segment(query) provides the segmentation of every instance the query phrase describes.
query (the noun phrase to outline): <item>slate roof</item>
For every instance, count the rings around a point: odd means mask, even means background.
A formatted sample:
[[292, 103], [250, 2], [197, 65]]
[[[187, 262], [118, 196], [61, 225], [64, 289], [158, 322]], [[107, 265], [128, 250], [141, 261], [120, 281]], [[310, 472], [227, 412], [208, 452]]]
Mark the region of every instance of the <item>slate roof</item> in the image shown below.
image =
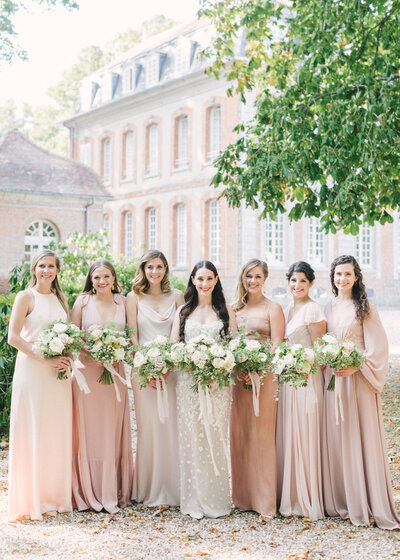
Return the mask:
[[82, 164], [48, 152], [33, 143], [17, 130], [12, 130], [0, 135], [0, 191], [7, 192], [23, 192], [29, 194], [51, 194], [56, 195], [110, 198], [110, 194], [102, 184], [100, 179], [94, 171]]

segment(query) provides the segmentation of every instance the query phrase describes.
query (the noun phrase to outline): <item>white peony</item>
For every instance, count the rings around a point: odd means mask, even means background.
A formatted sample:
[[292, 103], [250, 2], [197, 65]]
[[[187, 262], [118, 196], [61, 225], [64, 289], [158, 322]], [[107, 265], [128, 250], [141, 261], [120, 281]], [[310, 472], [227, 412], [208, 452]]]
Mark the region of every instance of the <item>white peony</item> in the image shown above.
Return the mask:
[[261, 362], [265, 362], [267, 359], [267, 355], [265, 353], [261, 352], [259, 354], [259, 358]]
[[351, 356], [349, 355], [354, 351], [356, 347], [354, 343], [347, 341], [346, 341], [342, 343], [343, 350], [343, 354], [347, 356]]
[[73, 331], [78, 332], [80, 330], [79, 327], [74, 324], [72, 324], [68, 327]]
[[260, 347], [260, 343], [256, 340], [247, 340], [246, 343], [246, 348], [249, 350], [258, 350]]
[[65, 333], [60, 333], [58, 337], [63, 343], [63, 344], [67, 344], [71, 342], [72, 342], [72, 338]]
[[305, 348], [304, 351], [304, 359], [308, 360], [309, 361], [314, 361], [315, 357], [314, 351], [313, 350], [309, 348]]
[[219, 357], [212, 359], [212, 364], [216, 369], [220, 369], [223, 368], [224, 364], [224, 360]]
[[291, 350], [294, 352], [303, 348], [301, 344], [295, 344], [291, 346]]
[[329, 344], [321, 351], [325, 354], [332, 354], [336, 355], [338, 352], [338, 348], [336, 345], [332, 344]]
[[157, 344], [165, 344], [167, 341], [168, 340], [166, 336], [162, 335], [157, 335], [154, 340], [153, 342]]
[[98, 328], [94, 328], [90, 333], [92, 337], [95, 341], [101, 338], [102, 334], [102, 330]]
[[115, 351], [115, 357], [116, 361], [120, 361], [124, 360], [125, 356], [125, 352], [123, 348], [117, 348]]
[[212, 356], [219, 357], [223, 356], [225, 352], [222, 346], [217, 344], [215, 344], [210, 348], [210, 352]]
[[296, 369], [299, 373], [304, 373], [306, 374], [310, 373], [311, 369], [311, 364], [308, 362], [304, 362], [302, 366]]
[[156, 358], [157, 357], [161, 354], [159, 349], [154, 347], [148, 350], [147, 355], [152, 358]]
[[53, 330], [58, 333], [63, 333], [67, 331], [68, 327], [69, 326], [62, 323], [55, 323], [53, 327]]
[[239, 343], [239, 339], [237, 338], [233, 339], [229, 342], [229, 348], [232, 350], [236, 349], [238, 347]]
[[102, 342], [101, 341], [97, 341], [92, 347], [92, 352], [96, 352], [100, 350], [102, 346]]
[[191, 356], [191, 360], [197, 365], [198, 365], [197, 363], [201, 360], [203, 356], [202, 355], [197, 349], [196, 352], [195, 350]]
[[128, 343], [128, 341], [123, 337], [118, 337], [116, 340], [120, 346], [126, 346]]
[[146, 358], [145, 357], [142, 353], [138, 351], [135, 355], [134, 358], [134, 366], [135, 368], [139, 368], [141, 366], [146, 362]]
[[329, 334], [325, 334], [322, 338], [322, 340], [323, 340], [329, 344], [334, 344], [338, 341], [337, 340], [334, 336]]
[[286, 354], [288, 355], [284, 356], [283, 360], [286, 365], [290, 366], [294, 365], [296, 361], [294, 357], [290, 354]]
[[49, 346], [52, 351], [58, 354], [61, 354], [63, 351], [65, 347], [65, 346], [62, 341], [58, 338], [54, 338], [54, 339], [50, 341]]

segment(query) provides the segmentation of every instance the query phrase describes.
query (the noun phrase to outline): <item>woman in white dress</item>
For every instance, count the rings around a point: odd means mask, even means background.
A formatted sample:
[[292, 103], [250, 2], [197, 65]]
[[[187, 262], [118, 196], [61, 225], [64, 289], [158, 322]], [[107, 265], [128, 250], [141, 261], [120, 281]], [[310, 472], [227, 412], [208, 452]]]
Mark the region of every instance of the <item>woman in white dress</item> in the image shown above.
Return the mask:
[[[323, 399], [323, 374], [319, 368], [316, 373], [309, 376], [308, 385], [303, 388], [295, 389], [286, 384], [281, 387], [278, 405], [277, 426], [277, 443], [278, 505], [279, 512], [284, 516], [299, 515], [315, 520], [324, 518], [321, 455], [321, 442]], [[301, 344], [306, 347], [312, 347], [316, 339], [326, 334], [326, 318], [320, 306], [310, 298], [309, 291], [314, 281], [314, 271], [308, 263], [300, 261], [291, 265], [287, 274], [289, 289], [293, 297], [293, 302], [285, 310], [286, 329], [285, 338], [291, 344]]]
[[60, 258], [52, 251], [44, 250], [33, 258], [31, 267], [32, 279], [28, 288], [18, 293], [12, 311], [7, 342], [18, 350], [13, 380], [12, 391], [10, 425], [9, 478], [9, 521], [25, 518], [40, 520], [48, 511], [71, 512], [72, 421], [71, 379], [57, 380], [57, 373], [69, 370], [70, 359], [66, 357], [43, 358], [33, 353], [33, 343], [43, 329], [54, 320], [67, 320], [68, 305], [57, 279], [60, 268]]
[[[132, 499], [150, 506], [179, 506], [179, 456], [176, 411], [176, 372], [171, 372], [166, 380], [168, 397], [168, 416], [162, 425], [157, 410], [157, 393], [154, 379], [145, 389], [140, 389], [138, 379], [133, 375], [132, 382], [134, 396], [137, 430], [136, 466], [134, 476]], [[183, 293], [170, 287], [168, 262], [162, 252], [155, 250], [149, 250], [141, 258], [137, 268], [132, 290], [127, 297], [127, 324], [133, 328], [133, 344], [143, 344], [154, 339], [158, 335], [170, 336], [172, 324], [177, 307], [183, 303]]]
[[[231, 401], [231, 388], [220, 389], [216, 386], [210, 386], [209, 391], [214, 407], [214, 417], [210, 424], [208, 437], [203, 421], [200, 417], [199, 395], [192, 390], [192, 380], [189, 372], [180, 372], [177, 385], [178, 427], [180, 451], [181, 491], [181, 512], [198, 519], [204, 516], [214, 518], [229, 514], [231, 510], [231, 501], [229, 483], [229, 460], [227, 456], [228, 440], [228, 429]], [[210, 261], [199, 261], [192, 270], [185, 296], [185, 305], [179, 308], [175, 316], [171, 336], [174, 341], [187, 341], [201, 333], [205, 333], [214, 337], [225, 336], [230, 328], [237, 329], [234, 311], [226, 305], [221, 284], [215, 267]]]

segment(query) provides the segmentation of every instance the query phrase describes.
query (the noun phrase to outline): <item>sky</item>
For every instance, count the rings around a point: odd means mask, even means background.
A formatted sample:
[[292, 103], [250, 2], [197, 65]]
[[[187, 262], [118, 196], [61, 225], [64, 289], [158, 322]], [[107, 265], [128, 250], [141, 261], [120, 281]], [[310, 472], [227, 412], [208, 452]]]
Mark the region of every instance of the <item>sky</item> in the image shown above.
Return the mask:
[[16, 59], [11, 65], [3, 64], [0, 68], [0, 104], [7, 99], [14, 99], [19, 107], [26, 101], [32, 105], [46, 104], [50, 101], [46, 94], [47, 88], [57, 83], [61, 77], [63, 71], [69, 69], [76, 61], [80, 50], [91, 45], [98, 45], [102, 47], [119, 33], [134, 28], [139, 28], [142, 22], [156, 15], [162, 14], [178, 22], [185, 22], [195, 19], [200, 0], [78, 0], [81, 9], [70, 11], [61, 7], [45, 10], [28, 0], [29, 12], [21, 10], [14, 19], [19, 43], [28, 53], [28, 62], [23, 62]]

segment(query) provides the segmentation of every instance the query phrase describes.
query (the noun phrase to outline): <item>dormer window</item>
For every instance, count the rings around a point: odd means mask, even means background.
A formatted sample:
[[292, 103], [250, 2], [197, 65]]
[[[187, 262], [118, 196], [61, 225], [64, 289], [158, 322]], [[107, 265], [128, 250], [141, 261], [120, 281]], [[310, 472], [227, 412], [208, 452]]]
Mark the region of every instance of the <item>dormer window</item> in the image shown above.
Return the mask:
[[130, 67], [124, 70], [123, 79], [123, 91], [125, 92], [129, 92], [133, 90], [134, 89], [135, 81], [135, 77], [134, 68]]
[[152, 56], [151, 56], [147, 62], [146, 71], [146, 86], [149, 87], [155, 85], [159, 80], [159, 55], [157, 54]]
[[181, 38], [177, 43], [175, 54], [175, 73], [178, 75], [182, 74], [188, 71], [190, 64], [190, 47], [189, 42], [186, 38]]

